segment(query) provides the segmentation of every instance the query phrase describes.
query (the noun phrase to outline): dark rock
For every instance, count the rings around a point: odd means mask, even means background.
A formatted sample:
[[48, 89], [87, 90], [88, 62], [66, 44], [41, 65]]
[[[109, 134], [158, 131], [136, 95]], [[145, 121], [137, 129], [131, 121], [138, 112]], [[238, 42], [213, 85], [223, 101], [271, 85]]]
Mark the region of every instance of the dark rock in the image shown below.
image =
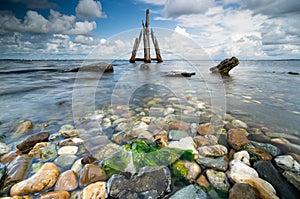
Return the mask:
[[228, 161], [229, 163], [227, 156], [223, 156], [215, 158], [211, 157], [199, 156], [196, 160], [196, 162], [202, 166], [206, 167], [207, 168], [212, 168], [216, 170], [222, 171], [226, 171], [228, 168]]
[[270, 161], [259, 161], [254, 164], [254, 166], [262, 179], [264, 179], [270, 183], [275, 189], [278, 196], [283, 199], [295, 199], [299, 198], [300, 193], [296, 188], [289, 184], [286, 180], [277, 170], [272, 164]]
[[188, 186], [183, 188], [178, 191], [172, 195], [169, 199], [184, 199], [182, 198], [191, 199], [197, 199], [195, 198], [202, 199], [206, 199], [207, 197], [206, 193], [198, 186], [194, 185], [190, 185]]
[[23, 180], [25, 177], [27, 173], [28, 168], [31, 162], [31, 158], [27, 155], [20, 155], [22, 156], [18, 156], [8, 164], [7, 163], [7, 167], [6, 178], [4, 182], [3, 187], [0, 187], [0, 195], [4, 193], [8, 193], [9, 189], [16, 183], [17, 183]]
[[35, 146], [35, 144], [40, 142], [44, 142], [48, 141], [48, 139], [50, 135], [48, 132], [39, 132], [41, 133], [34, 134], [29, 136], [24, 140], [19, 143], [16, 147], [21, 151], [23, 152], [27, 152]]
[[230, 189], [229, 194], [229, 199], [257, 199], [255, 191], [250, 185], [241, 183], [237, 183]]
[[296, 72], [288, 72], [288, 74], [293, 75], [300, 75], [300, 73]]
[[167, 193], [171, 191], [171, 176], [170, 172], [168, 168], [164, 166], [160, 166], [156, 167], [145, 167], [141, 168], [138, 174], [130, 179], [127, 179], [125, 176], [116, 174], [111, 177], [108, 182], [107, 185], [108, 192], [111, 197], [123, 199], [132, 198], [146, 199], [151, 198], [155, 199], [157, 198], [161, 198]]
[[165, 72], [164, 76], [169, 77], [190, 77], [194, 75], [196, 75], [196, 73], [194, 72], [189, 72], [175, 71], [171, 71], [166, 73]]
[[233, 57], [229, 59], [226, 59], [220, 62], [218, 65], [211, 68], [210, 69], [213, 73], [217, 72], [221, 74], [222, 75], [228, 76], [229, 75], [229, 71], [239, 64], [239, 60], [235, 57]]
[[0, 188], [4, 180], [6, 172], [6, 166], [0, 162]]
[[96, 63], [84, 66], [80, 68], [75, 68], [63, 71], [66, 72], [79, 72], [77, 71], [86, 72], [98, 72], [107, 73], [111, 73], [115, 70], [114, 69], [112, 64], [108, 64], [104, 62], [99, 62], [101, 63]]

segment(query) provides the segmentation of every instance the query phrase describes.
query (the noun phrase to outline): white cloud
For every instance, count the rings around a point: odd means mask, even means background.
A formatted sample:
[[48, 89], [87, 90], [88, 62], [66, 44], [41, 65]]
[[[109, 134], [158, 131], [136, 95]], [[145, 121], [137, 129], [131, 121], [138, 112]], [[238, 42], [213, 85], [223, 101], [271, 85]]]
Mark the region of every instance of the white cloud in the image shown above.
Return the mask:
[[160, 6], [165, 5], [166, 1], [167, 0], [138, 0], [136, 1], [142, 2], [148, 4], [156, 5]]
[[190, 34], [186, 32], [186, 29], [179, 27], [181, 26], [176, 26], [175, 31], [174, 29], [175, 32], [183, 35], [189, 38], [191, 38], [191, 35]]
[[66, 34], [70, 34], [81, 35], [89, 34], [90, 32], [96, 28], [96, 23], [95, 21], [89, 22], [90, 21], [85, 21], [83, 22], [76, 22], [74, 27], [72, 29], [65, 31]]
[[74, 42], [84, 44], [95, 44], [95, 42], [93, 38], [94, 37], [89, 36], [79, 35], [77, 35], [74, 40]]
[[188, 1], [184, 0], [167, 0], [164, 7], [163, 12], [164, 15], [168, 17], [175, 18], [182, 15], [188, 15], [192, 14], [205, 13], [210, 8], [214, 6], [214, 0], [192, 0]]
[[80, 0], [76, 8], [76, 15], [81, 18], [85, 19], [98, 18], [105, 18], [106, 16], [102, 11], [102, 6], [100, 2], [101, 1], [87, 0]]

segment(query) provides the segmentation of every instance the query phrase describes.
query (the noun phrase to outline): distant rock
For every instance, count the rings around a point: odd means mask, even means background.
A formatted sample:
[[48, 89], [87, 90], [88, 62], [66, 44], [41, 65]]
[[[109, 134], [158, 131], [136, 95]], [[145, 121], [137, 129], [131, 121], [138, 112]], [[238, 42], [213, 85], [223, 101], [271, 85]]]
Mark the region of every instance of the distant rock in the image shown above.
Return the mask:
[[233, 69], [233, 68], [239, 64], [239, 60], [235, 57], [231, 57], [233, 58], [228, 58], [220, 62], [218, 65], [211, 68], [210, 69], [213, 73], [217, 72], [221, 74], [222, 75], [228, 76], [229, 75], [229, 71]]
[[195, 72], [191, 72], [175, 71], [171, 71], [166, 73], [165, 72], [164, 76], [169, 77], [190, 77], [194, 75], [196, 75], [196, 74]]
[[76, 72], [80, 71], [85, 72], [98, 72], [107, 73], [111, 73], [115, 70], [114, 69], [112, 64], [108, 64], [104, 62], [98, 62], [100, 63], [96, 63], [84, 66], [77, 68], [70, 69], [63, 71], [66, 72]]
[[293, 75], [300, 75], [300, 73], [296, 72], [290, 72], [292, 71], [288, 72], [288, 74]]

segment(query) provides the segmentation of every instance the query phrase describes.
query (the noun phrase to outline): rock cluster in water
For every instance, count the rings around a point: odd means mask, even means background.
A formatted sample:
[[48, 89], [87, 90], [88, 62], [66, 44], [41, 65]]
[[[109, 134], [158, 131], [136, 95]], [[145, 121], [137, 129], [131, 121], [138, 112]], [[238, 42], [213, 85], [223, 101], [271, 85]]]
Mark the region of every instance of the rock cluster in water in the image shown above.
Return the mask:
[[[0, 143], [0, 196], [4, 198], [85, 198], [168, 198], [172, 199], [181, 198], [251, 198], [273, 199], [280, 198], [294, 199], [299, 198], [300, 188], [300, 181], [299, 146], [288, 140], [295, 141], [295, 136], [275, 133], [265, 127], [256, 124], [246, 123], [226, 113], [224, 117], [216, 114], [210, 105], [192, 97], [187, 97], [187, 103], [179, 105], [177, 99], [168, 95], [163, 95], [146, 98], [142, 95], [132, 99], [135, 103], [129, 107], [123, 106], [118, 107], [113, 111], [109, 106], [84, 116], [81, 123], [76, 128], [72, 125], [68, 124], [61, 126], [58, 132], [37, 132], [31, 134], [34, 125], [27, 121], [21, 123], [12, 137], [23, 137], [10, 143]], [[94, 122], [99, 123], [102, 129], [95, 129]], [[158, 105], [167, 102], [166, 106]]]

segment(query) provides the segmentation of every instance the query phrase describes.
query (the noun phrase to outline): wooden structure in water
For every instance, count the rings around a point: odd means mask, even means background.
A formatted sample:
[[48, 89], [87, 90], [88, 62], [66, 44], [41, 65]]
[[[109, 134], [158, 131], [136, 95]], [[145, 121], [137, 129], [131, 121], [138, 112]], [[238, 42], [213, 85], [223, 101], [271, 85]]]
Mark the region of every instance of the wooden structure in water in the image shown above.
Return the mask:
[[[145, 63], [149, 63], [152, 61], [150, 60], [155, 60], [158, 62], [163, 62], [162, 58], [160, 54], [160, 51], [157, 39], [154, 34], [153, 29], [151, 29], [151, 35], [152, 41], [154, 45], [156, 54], [156, 58], [155, 59], [151, 58], [150, 53], [150, 42], [149, 19], [149, 9], [147, 9], [146, 12], [146, 22], [142, 21], [142, 29], [140, 32], [139, 37], [135, 39], [134, 46], [133, 45], [132, 55], [129, 61], [131, 62], [129, 63], [135, 63], [135, 61], [144, 61]], [[143, 34], [144, 53], [144, 58], [136, 58], [137, 51], [142, 37]]]

